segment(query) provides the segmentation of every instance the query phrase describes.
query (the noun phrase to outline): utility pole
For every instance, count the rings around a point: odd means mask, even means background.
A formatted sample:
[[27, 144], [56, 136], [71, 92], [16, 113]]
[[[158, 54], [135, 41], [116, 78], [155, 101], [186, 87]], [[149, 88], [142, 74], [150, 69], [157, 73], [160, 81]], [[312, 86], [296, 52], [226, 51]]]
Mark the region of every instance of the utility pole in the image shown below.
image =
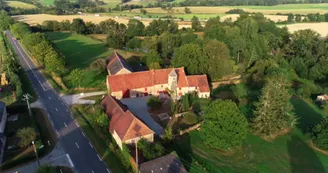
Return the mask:
[[32, 142], [34, 151], [37, 159], [38, 165], [40, 168], [40, 161], [39, 160], [37, 151], [35, 146], [35, 142], [33, 140]]
[[23, 100], [27, 102], [28, 109], [30, 117], [31, 115], [32, 117], [31, 108], [29, 103], [29, 99], [30, 99], [33, 97], [31, 96], [27, 93], [28, 94], [24, 94], [23, 96]]
[[138, 140], [136, 140], [135, 144], [136, 148], [135, 146], [136, 150], [135, 148], [136, 156], [136, 173], [138, 173], [138, 149], [137, 148], [138, 144]]

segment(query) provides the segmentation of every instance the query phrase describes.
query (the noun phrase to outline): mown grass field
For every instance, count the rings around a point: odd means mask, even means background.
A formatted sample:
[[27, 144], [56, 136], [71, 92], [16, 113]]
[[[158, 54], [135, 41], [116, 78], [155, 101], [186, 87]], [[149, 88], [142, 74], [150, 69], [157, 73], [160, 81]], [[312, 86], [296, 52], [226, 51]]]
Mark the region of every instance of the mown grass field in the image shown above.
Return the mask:
[[[317, 13], [327, 13], [328, 11], [328, 3], [322, 3], [320, 4], [287, 4], [272, 6], [227, 6], [207, 7], [203, 6], [195, 7], [189, 7], [193, 15], [194, 14], [223, 14], [231, 9], [235, 9], [238, 8], [248, 12], [260, 12], [264, 14], [290, 13], [298, 14]], [[149, 14], [156, 13], [168, 13], [160, 8], [146, 8], [146, 9]], [[174, 13], [180, 14], [184, 14], [184, 8], [186, 7], [175, 7], [177, 8], [172, 8], [174, 9]], [[134, 9], [133, 12], [140, 12], [140, 10], [138, 9]]]
[[25, 9], [29, 9], [38, 8], [34, 5], [30, 4], [19, 1], [6, 1], [6, 2], [9, 7], [20, 8]]
[[[204, 172], [204, 167], [206, 167], [206, 172], [217, 173], [246, 173], [250, 172], [273, 173], [279, 172], [290, 173], [310, 172], [315, 173], [324, 173], [328, 171], [328, 155], [320, 153], [311, 148], [309, 144], [309, 138], [306, 134], [308, 127], [319, 122], [325, 115], [315, 106], [304, 101], [304, 100], [295, 97], [291, 101], [295, 108], [295, 112], [300, 119], [298, 125], [287, 135], [278, 137], [278, 138], [271, 142], [266, 141], [250, 133], [244, 143], [242, 148], [233, 153], [225, 154], [219, 152], [208, 147], [203, 144], [198, 131], [195, 131], [184, 137], [176, 143], [177, 151], [178, 154], [184, 164], [191, 173]], [[188, 154], [185, 153], [193, 153], [193, 158]]]
[[65, 55], [67, 67], [72, 69], [77, 68], [83, 68], [88, 67], [91, 63], [97, 59], [101, 58], [105, 58], [114, 52], [113, 50], [106, 47], [104, 43], [86, 36], [71, 33], [59, 32], [48, 32], [47, 34], [54, 43], [58, 47], [59, 51]]

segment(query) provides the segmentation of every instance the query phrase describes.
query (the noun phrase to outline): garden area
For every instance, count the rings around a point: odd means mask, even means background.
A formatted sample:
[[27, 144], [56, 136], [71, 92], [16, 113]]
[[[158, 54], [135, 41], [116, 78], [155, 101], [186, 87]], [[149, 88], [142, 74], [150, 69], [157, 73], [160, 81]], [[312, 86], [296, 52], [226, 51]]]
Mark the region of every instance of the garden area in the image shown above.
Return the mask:
[[13, 119], [13, 121], [8, 121], [6, 127], [5, 134], [7, 138], [6, 147], [4, 153], [3, 163], [1, 166], [1, 170], [6, 170], [22, 164], [25, 164], [35, 160], [36, 159], [31, 142], [35, 140], [35, 145], [38, 150], [39, 158], [47, 154], [52, 151], [55, 146], [57, 142], [57, 136], [52, 130], [51, 124], [42, 110], [38, 109], [32, 109], [32, 116], [29, 115], [26, 106], [12, 106], [7, 108], [9, 114], [8, 119]]
[[[254, 172], [263, 172], [267, 173], [280, 172], [290, 172], [294, 173], [299, 172], [310, 172], [323, 173], [328, 170], [328, 155], [318, 152], [313, 148], [308, 134], [307, 133], [310, 127], [320, 122], [323, 118], [325, 116], [323, 112], [313, 104], [298, 97], [293, 97], [291, 101], [295, 109], [296, 116], [299, 118], [299, 123], [286, 135], [277, 137], [274, 141], [267, 141], [249, 132], [241, 147], [233, 151], [227, 152], [216, 150], [204, 144], [199, 131], [194, 131], [179, 138], [175, 142], [175, 149], [186, 168], [192, 173], [195, 172], [209, 172], [213, 173], [218, 172], [235, 172], [239, 173]], [[188, 154], [192, 152], [192, 156]]]

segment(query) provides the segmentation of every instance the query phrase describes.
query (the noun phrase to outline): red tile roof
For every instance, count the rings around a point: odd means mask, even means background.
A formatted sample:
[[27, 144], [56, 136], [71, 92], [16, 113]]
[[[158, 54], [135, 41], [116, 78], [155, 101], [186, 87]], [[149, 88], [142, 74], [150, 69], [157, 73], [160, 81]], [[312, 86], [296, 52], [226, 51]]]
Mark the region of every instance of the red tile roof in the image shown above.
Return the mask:
[[209, 86], [208, 82], [207, 77], [206, 75], [194, 75], [192, 76], [187, 76], [188, 83], [190, 87], [198, 87], [200, 92], [210, 92]]
[[109, 130], [112, 134], [114, 131], [114, 129], [122, 141], [127, 141], [125, 140], [133, 139], [139, 136], [144, 136], [152, 134], [154, 134], [154, 132], [128, 110], [128, 108], [119, 101], [111, 96], [106, 96], [102, 101], [102, 105], [104, 108], [106, 113], [109, 117], [110, 119]]
[[[126, 90], [142, 88], [150, 87], [150, 86], [162, 84], [168, 84], [168, 75], [173, 71], [171, 70], [175, 70], [178, 75], [178, 87], [198, 86], [202, 88], [201, 92], [209, 92], [209, 88], [207, 80], [206, 75], [195, 76], [186, 76], [184, 69], [185, 68], [169, 68], [167, 69], [163, 69], [146, 71], [129, 73], [130, 74], [109, 75], [108, 78], [108, 83], [110, 87], [110, 91], [113, 92], [126, 91]], [[192, 77], [191, 79], [192, 85], [189, 84], [187, 78]], [[203, 80], [205, 79], [206, 81]]]

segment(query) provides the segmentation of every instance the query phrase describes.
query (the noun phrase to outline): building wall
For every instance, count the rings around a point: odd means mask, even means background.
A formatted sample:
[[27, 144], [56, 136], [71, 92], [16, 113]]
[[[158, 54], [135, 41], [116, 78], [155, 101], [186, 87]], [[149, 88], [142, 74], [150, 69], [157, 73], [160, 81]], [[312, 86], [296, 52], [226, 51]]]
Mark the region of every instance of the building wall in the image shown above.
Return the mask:
[[210, 96], [210, 92], [199, 92], [198, 95], [199, 98], [209, 98]]
[[130, 73], [132, 72], [128, 70], [129, 69], [123, 68], [115, 75], [121, 74], [125, 74]]
[[154, 134], [148, 134], [150, 135], [141, 136], [143, 137], [139, 138], [130, 139], [123, 142], [126, 144], [133, 144], [137, 141], [138, 141], [142, 138], [143, 139], [145, 139], [149, 142], [153, 143], [154, 141]]
[[5, 128], [7, 119], [7, 113], [5, 108], [4, 110], [1, 122], [0, 127], [0, 133], [4, 133]]
[[124, 96], [123, 95], [122, 91], [118, 91], [120, 92], [112, 92], [111, 95], [118, 99], [120, 99]]
[[123, 147], [122, 149], [123, 145], [122, 147], [122, 142], [120, 138], [114, 129], [114, 133], [113, 131], [112, 135], [115, 140], [117, 144], [121, 149], [122, 151]]

